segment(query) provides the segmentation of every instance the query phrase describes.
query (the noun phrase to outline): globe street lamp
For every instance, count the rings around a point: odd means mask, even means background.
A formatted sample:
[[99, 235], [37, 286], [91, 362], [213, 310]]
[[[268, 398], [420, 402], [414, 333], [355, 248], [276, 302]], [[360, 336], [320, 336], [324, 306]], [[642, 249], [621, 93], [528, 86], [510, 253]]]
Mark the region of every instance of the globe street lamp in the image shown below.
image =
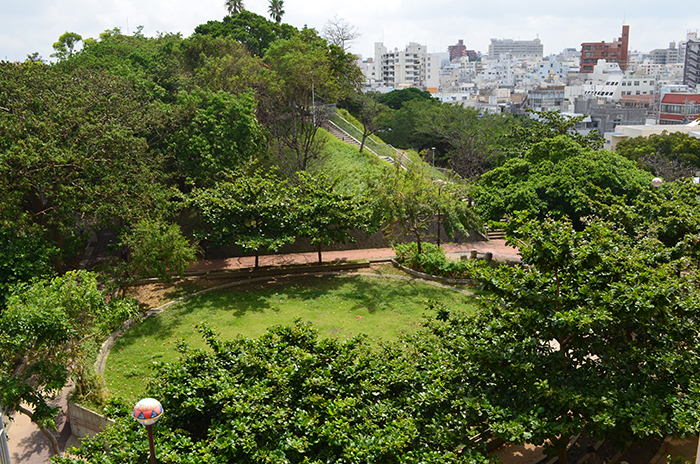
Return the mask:
[[155, 453], [152, 425], [160, 419], [164, 411], [162, 405], [158, 400], [151, 398], [144, 398], [139, 401], [134, 408], [133, 413], [133, 417], [139, 422], [146, 427], [149, 441], [151, 464], [157, 464]]
[[663, 185], [663, 181], [661, 178], [657, 177], [656, 177], [652, 179], [651, 184], [652, 186], [656, 188], [661, 187], [662, 183]]

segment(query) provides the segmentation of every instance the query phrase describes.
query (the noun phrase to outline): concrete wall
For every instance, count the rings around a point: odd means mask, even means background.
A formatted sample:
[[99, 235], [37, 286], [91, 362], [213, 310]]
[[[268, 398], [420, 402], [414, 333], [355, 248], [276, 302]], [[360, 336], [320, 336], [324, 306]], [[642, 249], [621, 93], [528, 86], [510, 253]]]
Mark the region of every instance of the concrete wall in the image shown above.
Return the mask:
[[67, 415], [69, 420], [72, 434], [80, 439], [88, 436], [92, 437], [103, 430], [114, 421], [74, 403], [69, 402]]

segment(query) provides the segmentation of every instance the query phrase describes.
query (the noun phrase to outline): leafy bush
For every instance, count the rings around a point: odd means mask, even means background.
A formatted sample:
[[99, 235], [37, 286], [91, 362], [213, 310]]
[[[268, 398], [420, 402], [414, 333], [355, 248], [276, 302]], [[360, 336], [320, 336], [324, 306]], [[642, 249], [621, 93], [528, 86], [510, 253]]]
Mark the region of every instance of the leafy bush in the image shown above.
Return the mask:
[[481, 261], [464, 261], [448, 260], [443, 249], [432, 243], [422, 243], [422, 253], [418, 253], [417, 246], [415, 242], [404, 244], [398, 244], [393, 247], [396, 254], [396, 261], [402, 265], [416, 271], [440, 277], [465, 279], [474, 278], [478, 275], [477, 268], [482, 266]]

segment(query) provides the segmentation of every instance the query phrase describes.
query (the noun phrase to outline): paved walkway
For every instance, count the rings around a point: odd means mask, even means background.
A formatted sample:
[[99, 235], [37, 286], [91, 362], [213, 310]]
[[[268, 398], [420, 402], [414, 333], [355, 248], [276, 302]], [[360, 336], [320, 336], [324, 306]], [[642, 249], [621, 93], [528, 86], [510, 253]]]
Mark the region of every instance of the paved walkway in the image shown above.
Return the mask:
[[[469, 254], [470, 250], [475, 250], [479, 253], [491, 252], [495, 260], [506, 261], [519, 261], [519, 256], [516, 249], [505, 244], [505, 240], [493, 240], [489, 241], [460, 244], [447, 244], [442, 247], [451, 259], [458, 259], [462, 255]], [[393, 248], [376, 248], [372, 249], [363, 249], [336, 251], [322, 251], [322, 258], [324, 262], [348, 260], [391, 258], [395, 256]], [[194, 271], [247, 268], [254, 266], [254, 256], [206, 260], [201, 260], [187, 270]], [[307, 263], [314, 263], [318, 261], [318, 256], [316, 252], [278, 255], [260, 255], [259, 260], [259, 266], [274, 266]]]

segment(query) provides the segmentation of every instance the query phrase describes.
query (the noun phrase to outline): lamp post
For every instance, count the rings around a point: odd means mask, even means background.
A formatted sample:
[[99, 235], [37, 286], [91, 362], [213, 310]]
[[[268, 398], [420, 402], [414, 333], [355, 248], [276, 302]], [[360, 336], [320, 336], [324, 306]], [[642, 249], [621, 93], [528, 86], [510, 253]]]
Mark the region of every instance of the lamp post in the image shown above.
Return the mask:
[[435, 147], [431, 147], [432, 151], [432, 177], [435, 178]]
[[143, 398], [135, 406], [133, 412], [133, 417], [140, 423], [145, 426], [147, 430], [149, 443], [151, 464], [157, 464], [155, 453], [152, 425], [160, 419], [164, 411], [162, 405], [158, 400], [151, 398]]

